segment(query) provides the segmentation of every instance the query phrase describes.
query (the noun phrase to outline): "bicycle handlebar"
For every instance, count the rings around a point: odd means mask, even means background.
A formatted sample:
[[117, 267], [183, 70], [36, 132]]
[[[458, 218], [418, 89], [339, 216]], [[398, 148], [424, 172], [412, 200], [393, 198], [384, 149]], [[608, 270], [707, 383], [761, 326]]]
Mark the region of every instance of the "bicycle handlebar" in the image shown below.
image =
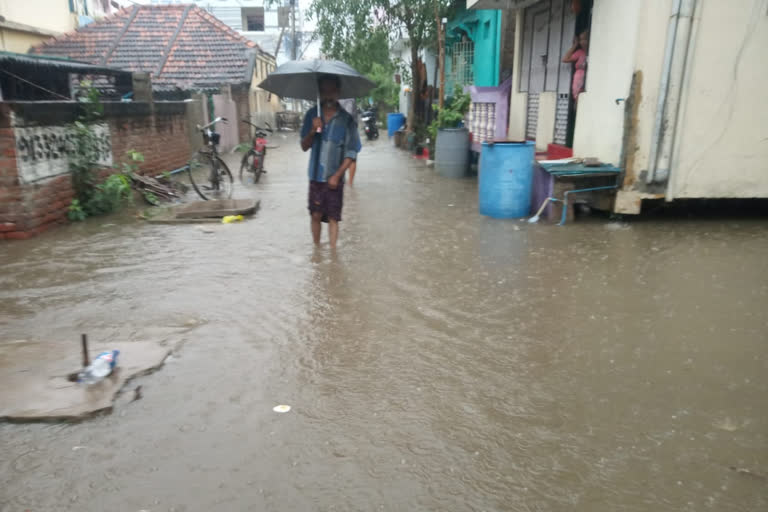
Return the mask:
[[228, 119], [223, 117], [216, 117], [214, 120], [207, 124], [203, 126], [197, 125], [197, 129], [201, 131], [202, 131], [219, 122], [223, 122], [227, 125]]
[[248, 124], [261, 131], [267, 131], [271, 133], [274, 133], [270, 126], [268, 122], [265, 122], [266, 126], [266, 128], [261, 127], [246, 119], [242, 119], [241, 121], [246, 124]]

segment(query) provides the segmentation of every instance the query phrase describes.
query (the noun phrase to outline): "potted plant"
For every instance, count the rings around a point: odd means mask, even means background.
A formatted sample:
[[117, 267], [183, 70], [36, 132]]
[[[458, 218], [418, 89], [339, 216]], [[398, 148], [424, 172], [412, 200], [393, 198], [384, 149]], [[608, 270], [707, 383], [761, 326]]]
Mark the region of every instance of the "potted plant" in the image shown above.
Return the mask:
[[444, 108], [434, 107], [437, 112], [437, 117], [430, 125], [429, 129], [431, 137], [435, 140], [435, 165], [439, 174], [447, 177], [460, 178], [466, 176], [469, 166], [469, 149], [470, 145], [468, 129], [463, 126], [463, 121], [471, 102], [471, 95], [460, 92], [447, 101]]

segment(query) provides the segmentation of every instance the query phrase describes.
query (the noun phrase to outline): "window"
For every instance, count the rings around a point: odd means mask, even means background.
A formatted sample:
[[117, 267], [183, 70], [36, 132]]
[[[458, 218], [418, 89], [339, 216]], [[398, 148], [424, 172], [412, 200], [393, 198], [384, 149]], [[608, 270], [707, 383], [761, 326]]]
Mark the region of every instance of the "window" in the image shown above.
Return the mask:
[[264, 7], [256, 7], [252, 8], [242, 8], [243, 31], [251, 31], [262, 32], [265, 30], [264, 23]]

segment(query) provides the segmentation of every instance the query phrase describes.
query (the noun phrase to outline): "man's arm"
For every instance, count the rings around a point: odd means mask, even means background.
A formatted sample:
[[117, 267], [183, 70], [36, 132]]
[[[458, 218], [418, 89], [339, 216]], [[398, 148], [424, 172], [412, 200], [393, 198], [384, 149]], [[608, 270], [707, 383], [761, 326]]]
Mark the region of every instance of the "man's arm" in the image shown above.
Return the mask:
[[311, 148], [314, 142], [314, 137], [318, 132], [318, 128], [322, 128], [322, 120], [318, 117], [313, 118], [311, 114], [314, 112], [310, 109], [305, 115], [304, 120], [300, 134], [301, 138], [300, 144], [303, 151], [305, 152]]
[[317, 132], [310, 130], [301, 140], [301, 149], [305, 152], [311, 148], [313, 144], [314, 138]]
[[355, 160], [346, 156], [342, 162], [340, 166], [336, 172], [328, 180], [328, 186], [332, 189], [336, 189], [341, 180], [349, 167]]

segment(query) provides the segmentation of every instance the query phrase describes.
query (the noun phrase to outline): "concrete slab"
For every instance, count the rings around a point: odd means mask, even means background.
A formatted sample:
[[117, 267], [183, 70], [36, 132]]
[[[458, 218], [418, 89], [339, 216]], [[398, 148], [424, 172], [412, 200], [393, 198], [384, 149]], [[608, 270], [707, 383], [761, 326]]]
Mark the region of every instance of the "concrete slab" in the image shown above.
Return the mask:
[[259, 200], [249, 199], [228, 199], [224, 200], [196, 201], [177, 206], [172, 209], [177, 219], [219, 218], [229, 215], [253, 215], [260, 204]]
[[34, 421], [71, 421], [80, 420], [101, 412], [111, 412], [115, 398], [126, 383], [132, 378], [149, 373], [161, 367], [170, 350], [152, 342], [90, 343], [90, 353], [92, 358], [103, 351], [119, 349], [118, 365], [110, 376], [98, 383], [89, 386], [68, 381], [67, 376], [81, 367], [81, 357], [79, 341], [75, 339], [67, 342], [41, 342], [24, 340], [0, 341], [0, 420], [21, 422]]
[[[161, 224], [214, 223], [221, 222], [221, 218], [227, 215], [253, 215], [260, 207], [260, 201], [252, 199], [237, 199], [235, 200], [197, 201], [180, 205], [162, 208], [152, 208], [145, 211], [144, 218], [148, 223]], [[207, 203], [215, 203], [210, 205]]]

